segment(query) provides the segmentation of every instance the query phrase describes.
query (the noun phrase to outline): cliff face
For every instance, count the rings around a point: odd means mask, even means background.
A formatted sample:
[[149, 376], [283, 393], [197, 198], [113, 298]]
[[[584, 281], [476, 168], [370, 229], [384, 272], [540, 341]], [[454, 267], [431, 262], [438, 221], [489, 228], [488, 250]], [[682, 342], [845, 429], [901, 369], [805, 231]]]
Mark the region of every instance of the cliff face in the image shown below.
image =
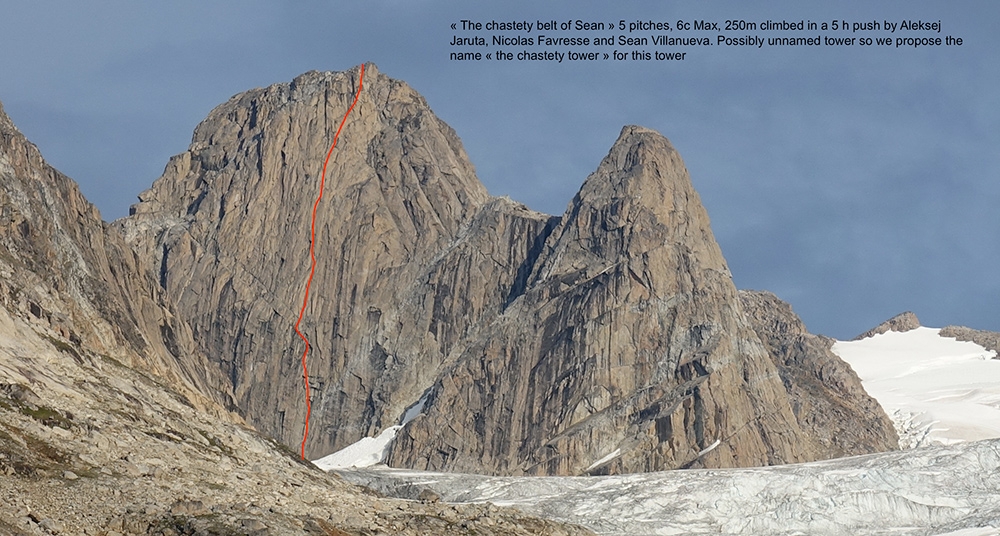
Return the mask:
[[681, 159], [665, 138], [641, 127], [626, 127], [606, 158], [581, 188], [535, 261], [526, 289], [436, 384], [425, 412], [402, 431], [392, 452], [392, 464], [442, 470], [486, 471], [510, 474], [566, 474], [645, 471], [681, 467], [725, 467], [794, 462], [815, 458], [808, 436], [798, 428], [773, 363], [745, 319], [729, 273]]
[[[400, 422], [407, 410], [419, 405], [424, 412], [401, 429], [389, 463], [419, 468], [521, 474], [626, 472], [683, 467], [726, 467], [806, 461], [822, 457], [816, 434], [800, 427], [777, 367], [747, 317], [682, 161], [665, 137], [641, 127], [628, 127], [561, 217], [539, 214], [509, 200], [488, 197], [453, 131], [437, 118], [414, 90], [368, 66], [363, 90], [332, 155], [325, 195], [317, 213], [317, 266], [303, 328], [312, 343], [310, 366], [313, 410], [307, 454], [315, 459]], [[309, 219], [324, 158], [338, 123], [353, 98], [360, 72], [308, 73], [289, 83], [239, 94], [217, 109], [197, 128], [190, 150], [172, 159], [164, 174], [117, 225], [158, 274], [167, 294], [190, 323], [200, 350], [214, 359], [232, 383], [239, 408], [260, 429], [291, 445], [301, 441], [305, 411], [300, 363], [302, 344], [293, 331], [309, 269]]]
[[[507, 218], [498, 214], [475, 217], [488, 198], [453, 131], [433, 115], [423, 98], [402, 82], [391, 80], [369, 64], [364, 75], [364, 88], [331, 157], [324, 198], [317, 211], [315, 278], [302, 329], [312, 343], [310, 370], [314, 412], [307, 455], [326, 454], [397, 422], [404, 409], [418, 399], [435, 374], [435, 367], [483, 312], [485, 298], [502, 303], [504, 296], [481, 297], [496, 293], [502, 282], [486, 285], [455, 269], [490, 273], [480, 248], [461, 266], [441, 270], [443, 256], [482, 219]], [[202, 350], [215, 359], [233, 383], [239, 407], [257, 427], [291, 445], [301, 440], [305, 416], [301, 367], [302, 344], [293, 331], [309, 270], [309, 226], [323, 162], [341, 117], [353, 99], [360, 75], [357, 69], [342, 73], [306, 73], [289, 83], [246, 92], [215, 109], [196, 130], [189, 150], [171, 159], [164, 174], [119, 224], [130, 242], [159, 269], [163, 286], [189, 320]], [[537, 220], [510, 216], [511, 232], [518, 235]], [[504, 265], [517, 262], [516, 244], [496, 253]]]
[[227, 383], [196, 350], [188, 325], [178, 318], [153, 277], [143, 270], [136, 254], [117, 233], [107, 228], [95, 207], [82, 196], [75, 183], [47, 164], [35, 146], [26, 140], [0, 107], [0, 280], [0, 303], [15, 315], [27, 317], [79, 357], [83, 347], [160, 376], [188, 394], [191, 402], [201, 404], [200, 393], [219, 403], [229, 403]]

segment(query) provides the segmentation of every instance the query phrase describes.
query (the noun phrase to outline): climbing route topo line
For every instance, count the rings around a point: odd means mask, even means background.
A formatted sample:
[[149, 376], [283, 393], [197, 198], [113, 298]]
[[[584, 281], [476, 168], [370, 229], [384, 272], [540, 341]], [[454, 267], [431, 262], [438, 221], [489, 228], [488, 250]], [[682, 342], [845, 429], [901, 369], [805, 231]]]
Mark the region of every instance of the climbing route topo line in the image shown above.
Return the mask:
[[308, 302], [311, 284], [314, 276], [316, 265], [315, 249], [316, 221], [317, 210], [323, 195], [328, 164], [338, 141], [341, 132], [348, 117], [356, 104], [363, 85], [365, 65], [361, 64], [357, 91], [352, 102], [339, 125], [324, 161], [320, 178], [319, 191], [312, 210], [310, 229], [310, 245], [309, 250], [311, 266], [308, 278], [306, 282], [302, 305], [294, 329], [296, 334], [301, 338], [305, 345], [301, 358], [305, 391], [306, 415], [300, 454], [301, 458], [305, 461], [305, 448], [309, 431], [309, 422], [311, 414], [311, 406], [309, 380], [307, 361], [310, 346], [309, 339], [300, 331], [299, 327], [303, 319]]

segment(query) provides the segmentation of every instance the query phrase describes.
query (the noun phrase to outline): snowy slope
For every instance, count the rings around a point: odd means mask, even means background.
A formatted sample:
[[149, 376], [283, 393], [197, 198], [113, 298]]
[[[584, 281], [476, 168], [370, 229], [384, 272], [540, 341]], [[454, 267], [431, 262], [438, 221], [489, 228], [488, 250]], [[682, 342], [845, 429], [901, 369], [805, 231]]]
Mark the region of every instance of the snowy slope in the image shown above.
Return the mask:
[[388, 452], [388, 448], [402, 425], [394, 425], [384, 430], [376, 437], [366, 437], [341, 450], [319, 459], [313, 461], [314, 465], [325, 471], [335, 469], [357, 467], [368, 467], [381, 463], [385, 458]]
[[431, 489], [447, 502], [488, 502], [518, 507], [525, 512], [584, 525], [601, 534], [615, 536], [683, 534], [894, 534], [917, 535], [931, 534], [1000, 535], [1000, 443], [1000, 439], [940, 447], [932, 447], [804, 464], [747, 469], [673, 471], [605, 477], [491, 477], [475, 475], [429, 473], [392, 469], [339, 471], [347, 479], [389, 495], [414, 498], [424, 489]]
[[866, 391], [877, 400], [896, 425], [902, 447], [906, 448], [926, 445], [943, 445], [989, 438], [1000, 438], [1000, 360], [993, 359], [995, 353], [973, 343], [939, 336], [938, 329], [921, 327], [907, 332], [889, 332], [857, 341], [837, 341], [832, 350], [856, 371]]

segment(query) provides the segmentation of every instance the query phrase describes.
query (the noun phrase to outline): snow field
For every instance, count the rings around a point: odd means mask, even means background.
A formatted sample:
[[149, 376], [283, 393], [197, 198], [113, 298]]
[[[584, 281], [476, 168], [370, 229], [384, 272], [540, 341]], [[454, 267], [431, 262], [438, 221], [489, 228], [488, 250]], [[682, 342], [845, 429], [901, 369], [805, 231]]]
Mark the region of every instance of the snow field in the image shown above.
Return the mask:
[[939, 336], [939, 329], [922, 327], [906, 332], [889, 332], [857, 341], [837, 341], [831, 349], [855, 370], [867, 392], [876, 399], [896, 425], [902, 449], [931, 445], [945, 445], [1000, 437], [1000, 360], [993, 359], [995, 353], [973, 343]]

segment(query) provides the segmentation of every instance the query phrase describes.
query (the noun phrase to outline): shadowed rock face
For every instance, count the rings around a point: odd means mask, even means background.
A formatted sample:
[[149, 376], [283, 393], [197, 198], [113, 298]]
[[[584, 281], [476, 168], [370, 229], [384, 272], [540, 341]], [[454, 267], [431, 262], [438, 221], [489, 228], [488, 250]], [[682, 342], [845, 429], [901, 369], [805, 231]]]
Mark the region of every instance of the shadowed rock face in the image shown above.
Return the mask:
[[774, 365], [744, 316], [726, 264], [710, 230], [707, 217], [678, 154], [659, 133], [629, 125], [571, 203], [535, 262], [527, 288], [436, 383], [426, 412], [403, 430], [393, 449], [391, 463], [419, 468], [513, 474], [576, 474], [588, 472], [626, 472], [701, 466], [728, 467], [794, 462], [815, 458], [808, 436], [798, 426]]
[[740, 290], [739, 295], [744, 309], [755, 331], [768, 348], [787, 392], [799, 426], [815, 440], [818, 457], [822, 460], [898, 449], [898, 437], [891, 421], [876, 400], [866, 393], [859, 378], [849, 365], [832, 352], [833, 339], [811, 334], [789, 305], [768, 292]]
[[[629, 125], [560, 218], [539, 214], [509, 200], [487, 196], [453, 131], [437, 118], [415, 91], [368, 65], [360, 98], [332, 155], [324, 197], [317, 214], [317, 268], [303, 327], [313, 346], [310, 361], [313, 412], [307, 454], [315, 459], [400, 422], [405, 410], [424, 396], [424, 413], [401, 430], [389, 463], [419, 468], [519, 474], [565, 474], [639, 471], [684, 467], [729, 467], [807, 461], [821, 456], [814, 437], [800, 427], [775, 364], [745, 314], [708, 220], [679, 156], [661, 134]], [[323, 158], [358, 84], [358, 70], [339, 73], [307, 73], [290, 82], [243, 93], [214, 110], [196, 130], [190, 150], [172, 159], [164, 174], [117, 225], [158, 274], [165, 291], [190, 323], [201, 350], [213, 358], [231, 380], [240, 410], [262, 430], [296, 446], [301, 439], [305, 412], [300, 364], [302, 345], [293, 331], [308, 271], [309, 219]]]

